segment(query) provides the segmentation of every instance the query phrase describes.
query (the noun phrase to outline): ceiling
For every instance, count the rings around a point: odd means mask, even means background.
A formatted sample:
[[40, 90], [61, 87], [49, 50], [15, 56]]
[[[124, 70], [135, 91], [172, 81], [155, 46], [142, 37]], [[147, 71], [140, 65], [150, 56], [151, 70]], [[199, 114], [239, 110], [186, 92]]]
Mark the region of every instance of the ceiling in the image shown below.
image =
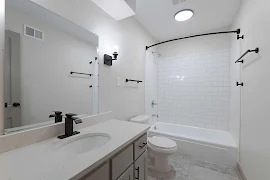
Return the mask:
[[[229, 27], [232, 23], [236, 15], [241, 3], [241, 0], [137, 0], [137, 8], [135, 17], [148, 32], [158, 41], [168, 40], [174, 38], [206, 32], [217, 30]], [[174, 15], [178, 12], [184, 9], [191, 9], [195, 12], [193, 18], [187, 21], [183, 22], [175, 22]]]

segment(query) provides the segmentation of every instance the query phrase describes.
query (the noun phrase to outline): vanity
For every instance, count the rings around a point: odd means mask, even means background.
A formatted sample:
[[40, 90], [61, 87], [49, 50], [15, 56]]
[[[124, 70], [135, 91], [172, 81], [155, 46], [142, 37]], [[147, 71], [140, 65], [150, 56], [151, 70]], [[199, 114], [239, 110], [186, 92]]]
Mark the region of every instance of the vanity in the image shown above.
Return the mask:
[[147, 180], [147, 136], [145, 133], [144, 135], [136, 140], [131, 144], [126, 147], [125, 147], [113, 157], [102, 165], [92, 172], [91, 172], [82, 178], [80, 179], [83, 180], [96, 180], [100, 179], [105, 180], [136, 180], [134, 179], [141, 180]]
[[0, 155], [0, 180], [67, 180], [69, 179], [74, 180], [147, 180], [147, 132], [150, 127], [149, 125], [132, 123], [131, 122], [116, 120], [109, 120], [102, 123], [87, 127], [78, 130], [80, 134], [64, 139], [54, 138], [1, 154]]

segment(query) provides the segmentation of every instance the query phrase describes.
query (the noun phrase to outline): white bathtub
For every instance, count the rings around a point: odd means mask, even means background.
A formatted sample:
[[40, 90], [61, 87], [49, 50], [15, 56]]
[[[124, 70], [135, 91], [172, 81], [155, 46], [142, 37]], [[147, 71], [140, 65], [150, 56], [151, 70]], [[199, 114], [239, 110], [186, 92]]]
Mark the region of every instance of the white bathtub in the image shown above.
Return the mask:
[[149, 137], [156, 136], [162, 136], [167, 137], [176, 141], [178, 148], [178, 153], [189, 156], [206, 161], [222, 165], [236, 168], [237, 164], [238, 156], [238, 147], [230, 133], [226, 131], [212, 130], [201, 128], [179, 125], [163, 123], [157, 123], [152, 126], [148, 133]]

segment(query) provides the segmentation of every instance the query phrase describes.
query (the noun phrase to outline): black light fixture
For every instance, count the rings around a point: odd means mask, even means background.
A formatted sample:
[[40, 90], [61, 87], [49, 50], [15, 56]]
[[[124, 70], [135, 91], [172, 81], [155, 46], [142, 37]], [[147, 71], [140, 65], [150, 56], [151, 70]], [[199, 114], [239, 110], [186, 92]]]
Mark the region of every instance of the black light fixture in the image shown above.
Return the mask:
[[104, 54], [104, 64], [110, 66], [112, 66], [112, 62], [113, 60], [117, 60], [118, 54], [119, 56], [118, 52], [118, 48], [119, 47], [115, 46], [113, 48], [113, 57], [107, 54]]

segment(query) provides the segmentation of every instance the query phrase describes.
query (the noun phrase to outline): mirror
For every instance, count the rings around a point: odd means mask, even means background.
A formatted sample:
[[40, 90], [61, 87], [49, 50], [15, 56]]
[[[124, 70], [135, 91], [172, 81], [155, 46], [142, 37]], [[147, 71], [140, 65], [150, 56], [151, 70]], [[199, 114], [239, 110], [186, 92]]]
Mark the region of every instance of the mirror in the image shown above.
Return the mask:
[[6, 0], [6, 24], [5, 47], [4, 75], [5, 109], [5, 132], [7, 133], [44, 125], [55, 123], [54, 111], [60, 111], [64, 114], [69, 113], [74, 113], [84, 117], [98, 113], [98, 56], [97, 52], [98, 46], [98, 36], [79, 26], [40, 6], [29, 0]]

